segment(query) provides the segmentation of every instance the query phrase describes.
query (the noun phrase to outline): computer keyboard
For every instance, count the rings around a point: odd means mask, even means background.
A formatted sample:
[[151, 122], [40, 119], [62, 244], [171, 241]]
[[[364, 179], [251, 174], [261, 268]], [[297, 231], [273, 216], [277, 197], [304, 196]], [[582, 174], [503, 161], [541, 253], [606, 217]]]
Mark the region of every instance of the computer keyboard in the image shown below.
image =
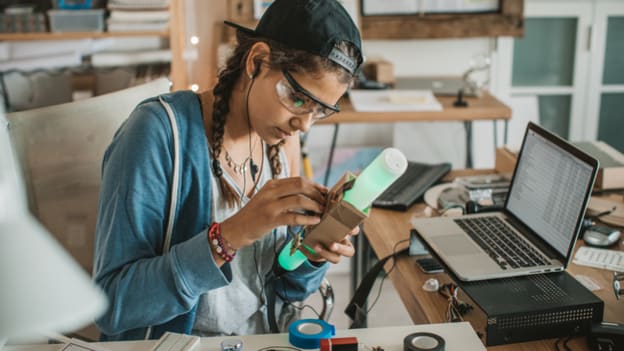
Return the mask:
[[410, 207], [432, 186], [448, 173], [451, 169], [451, 163], [430, 164], [414, 162], [410, 161], [404, 174], [398, 179], [383, 193], [372, 203], [374, 207], [389, 209], [394, 210], [405, 211]]

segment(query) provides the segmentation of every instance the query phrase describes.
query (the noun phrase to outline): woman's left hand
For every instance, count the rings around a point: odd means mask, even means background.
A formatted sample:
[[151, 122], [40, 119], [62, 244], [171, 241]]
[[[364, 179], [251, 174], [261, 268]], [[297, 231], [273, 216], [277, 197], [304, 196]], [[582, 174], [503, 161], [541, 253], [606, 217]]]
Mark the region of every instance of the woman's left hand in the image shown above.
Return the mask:
[[316, 255], [310, 253], [306, 250], [302, 248], [301, 251], [307, 256], [310, 261], [317, 262], [321, 262], [328, 261], [335, 264], [339, 263], [341, 257], [352, 257], [355, 253], [355, 249], [351, 241], [351, 237], [359, 234], [360, 230], [359, 226], [356, 227], [341, 240], [337, 242], [331, 243], [328, 248], [319, 243], [310, 248], [315, 251]]

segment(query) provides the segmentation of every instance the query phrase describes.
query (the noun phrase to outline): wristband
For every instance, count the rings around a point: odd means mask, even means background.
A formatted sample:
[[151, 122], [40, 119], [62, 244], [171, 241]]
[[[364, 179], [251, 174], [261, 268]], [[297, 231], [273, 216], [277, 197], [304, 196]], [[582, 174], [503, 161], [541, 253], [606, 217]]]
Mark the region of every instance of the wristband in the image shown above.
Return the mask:
[[224, 239], [221, 233], [221, 227], [219, 222], [213, 222], [208, 231], [208, 236], [209, 242], [216, 252], [223, 260], [227, 262], [231, 262], [236, 254], [236, 249], [229, 247], [233, 250], [230, 253], [224, 244]]

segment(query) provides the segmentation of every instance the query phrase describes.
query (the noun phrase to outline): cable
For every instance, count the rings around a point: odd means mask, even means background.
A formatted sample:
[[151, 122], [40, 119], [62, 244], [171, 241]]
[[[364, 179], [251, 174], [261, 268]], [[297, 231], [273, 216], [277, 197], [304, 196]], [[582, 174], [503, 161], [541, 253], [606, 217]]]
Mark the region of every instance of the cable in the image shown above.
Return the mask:
[[284, 350], [293, 351], [303, 351], [300, 349], [295, 347], [287, 346], [269, 346], [256, 350], [259, 351], [286, 351]]
[[404, 242], [409, 242], [409, 239], [404, 239], [395, 243], [393, 247], [392, 253], [393, 261], [391, 268], [386, 272], [384, 276], [383, 276], [379, 286], [377, 295], [371, 305], [367, 310], [366, 312], [367, 314], [371, 311], [378, 301], [380, 297], [384, 281], [394, 269], [396, 265], [396, 259], [397, 251], [396, 249], [398, 245]]
[[[252, 180], [255, 185], [256, 181], [256, 176], [258, 171], [258, 167], [253, 160], [252, 137], [252, 128], [250, 119], [249, 106], [249, 98], [251, 89], [254, 84], [255, 79], [251, 79], [249, 87], [246, 94], [246, 110], [245, 108], [249, 135], [248, 142], [249, 152], [249, 164]], [[246, 163], [248, 160], [245, 160]]]

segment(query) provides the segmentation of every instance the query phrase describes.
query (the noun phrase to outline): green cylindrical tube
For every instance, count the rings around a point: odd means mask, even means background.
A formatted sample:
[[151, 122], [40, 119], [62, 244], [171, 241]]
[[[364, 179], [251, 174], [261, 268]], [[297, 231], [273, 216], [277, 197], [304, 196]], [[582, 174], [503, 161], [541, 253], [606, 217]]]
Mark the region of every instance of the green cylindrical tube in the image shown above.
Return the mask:
[[[345, 193], [343, 200], [349, 203], [359, 210], [364, 212], [379, 195], [384, 191], [398, 178], [404, 173], [407, 167], [407, 161], [402, 152], [394, 148], [387, 148], [367, 167], [362, 172], [356, 179], [353, 187]], [[288, 271], [292, 271], [301, 265], [308, 258], [298, 249], [291, 256], [292, 238], [282, 249], [278, 256], [278, 262], [281, 267]], [[302, 244], [302, 247], [313, 253], [315, 252], [309, 247]]]
[[278, 257], [278, 262], [282, 268], [288, 271], [292, 271], [301, 265], [307, 258], [301, 251], [297, 250], [292, 255], [290, 254], [293, 240], [291, 238], [287, 243], [281, 251]]
[[367, 209], [378, 196], [384, 191], [398, 178], [404, 173], [407, 167], [407, 160], [401, 151], [395, 148], [388, 148], [383, 150], [381, 154], [376, 157], [371, 164], [364, 169], [356, 179], [353, 187], [345, 193], [343, 200], [349, 203], [360, 211]]

